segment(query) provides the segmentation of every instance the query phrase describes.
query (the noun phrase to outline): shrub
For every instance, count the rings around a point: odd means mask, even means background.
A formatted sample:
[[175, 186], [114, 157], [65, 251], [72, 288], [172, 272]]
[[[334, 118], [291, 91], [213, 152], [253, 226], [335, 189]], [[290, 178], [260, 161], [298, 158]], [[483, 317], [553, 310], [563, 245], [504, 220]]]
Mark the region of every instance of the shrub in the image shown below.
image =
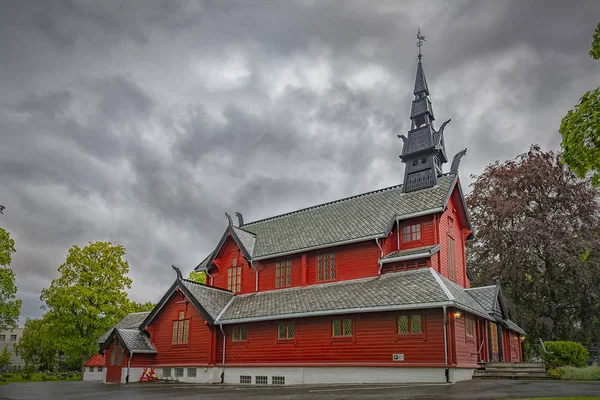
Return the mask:
[[548, 376], [552, 379], [561, 379], [561, 369], [557, 368], [553, 368], [548, 370]]
[[563, 380], [588, 381], [596, 381], [600, 380], [600, 366], [592, 366], [583, 368], [567, 367], [562, 367], [558, 369], [560, 372], [560, 379]]
[[544, 342], [548, 352], [545, 356], [545, 360], [548, 366], [552, 368], [567, 366], [578, 367], [585, 367], [589, 356], [588, 350], [580, 343], [568, 341], [557, 341], [553, 342]]

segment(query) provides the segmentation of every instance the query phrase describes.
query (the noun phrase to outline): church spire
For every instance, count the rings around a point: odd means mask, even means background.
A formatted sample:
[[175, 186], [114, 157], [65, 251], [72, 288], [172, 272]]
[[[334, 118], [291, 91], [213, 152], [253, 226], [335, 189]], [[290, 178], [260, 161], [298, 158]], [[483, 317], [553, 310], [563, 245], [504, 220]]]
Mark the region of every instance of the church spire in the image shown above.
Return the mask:
[[442, 174], [442, 164], [448, 161], [446, 155], [443, 135], [443, 131], [449, 120], [442, 125], [439, 131], [434, 130], [433, 123], [435, 119], [431, 102], [429, 98], [429, 91], [423, 67], [421, 48], [425, 39], [419, 28], [417, 35], [418, 61], [415, 82], [413, 93], [414, 97], [411, 108], [411, 129], [408, 133], [408, 137], [400, 135], [404, 142], [402, 153], [400, 157], [405, 164], [404, 191], [408, 192], [434, 186], [437, 184], [437, 177]]

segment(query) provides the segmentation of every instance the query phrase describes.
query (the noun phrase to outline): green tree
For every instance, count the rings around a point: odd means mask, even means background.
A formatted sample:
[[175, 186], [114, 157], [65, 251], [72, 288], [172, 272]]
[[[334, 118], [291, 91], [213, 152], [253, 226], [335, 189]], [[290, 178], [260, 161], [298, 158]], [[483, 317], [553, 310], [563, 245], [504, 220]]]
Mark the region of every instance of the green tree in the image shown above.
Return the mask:
[[206, 275], [204, 272], [200, 272], [192, 270], [189, 275], [188, 280], [203, 284], [206, 284]]
[[475, 241], [469, 249], [469, 263], [475, 276], [474, 286], [490, 284], [500, 277], [511, 312], [511, 318], [521, 324], [531, 339], [594, 341], [600, 340], [600, 246], [599, 205], [596, 199], [600, 192], [587, 181], [578, 179], [562, 162], [560, 154], [545, 152], [534, 146], [529, 153], [518, 156], [515, 160], [489, 165], [473, 184], [473, 189], [467, 200], [475, 232]]
[[[562, 144], [564, 161], [580, 178], [584, 178], [588, 173], [592, 173], [592, 183], [596, 186], [600, 186], [600, 87], [584, 94], [573, 110], [568, 111], [567, 115], [563, 118], [559, 130], [562, 136]], [[600, 59], [600, 23], [597, 24], [594, 34], [590, 52], [590, 56], [596, 60]]]
[[152, 311], [156, 305], [156, 304], [149, 301], [143, 303], [131, 302], [129, 306], [128, 311], [130, 313], [139, 312]]
[[3, 370], [11, 364], [11, 356], [8, 350], [8, 345], [6, 345], [3, 351], [0, 355], [0, 370]]
[[47, 313], [40, 319], [35, 319], [27, 318], [22, 335], [15, 347], [16, 354], [24, 360], [27, 365], [38, 365], [47, 370], [53, 370], [57, 364], [58, 358], [58, 350], [56, 341], [53, 330], [51, 314]]
[[9, 232], [0, 227], [0, 331], [10, 329], [16, 329], [18, 320], [20, 314], [21, 300], [16, 299], [17, 287], [15, 283], [15, 273], [10, 267], [12, 260], [12, 255], [16, 252], [14, 240], [10, 236]]
[[131, 305], [126, 290], [131, 287], [132, 280], [127, 276], [130, 267], [125, 258], [125, 247], [107, 242], [95, 242], [81, 248], [76, 245], [69, 250], [66, 260], [59, 268], [60, 277], [53, 280], [49, 288], [43, 289], [40, 297], [51, 316], [53, 334], [59, 351], [69, 358], [77, 358], [81, 360], [81, 366], [97, 350], [96, 339], [117, 322], [127, 313]]

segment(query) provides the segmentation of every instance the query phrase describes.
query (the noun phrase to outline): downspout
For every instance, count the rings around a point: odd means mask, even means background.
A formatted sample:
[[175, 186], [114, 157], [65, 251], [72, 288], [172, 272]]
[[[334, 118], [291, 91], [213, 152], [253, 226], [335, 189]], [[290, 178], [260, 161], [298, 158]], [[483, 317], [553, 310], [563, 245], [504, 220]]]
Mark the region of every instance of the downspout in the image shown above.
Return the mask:
[[254, 269], [255, 273], [255, 292], [258, 292], [259, 282], [259, 276], [258, 271], [254, 265], [253, 261], [253, 257], [256, 240], [254, 237], [251, 253], [250, 266]]
[[444, 344], [445, 364], [445, 374], [446, 382], [449, 382], [449, 378], [448, 357], [448, 353], [447, 332], [447, 306], [444, 305], [442, 308], [443, 308], [443, 322], [444, 330], [443, 328], [444, 334]]
[[206, 275], [210, 278], [210, 286], [213, 286], [213, 278], [208, 271], [208, 267], [205, 271]]
[[376, 243], [380, 250], [380, 255], [379, 266], [378, 275], [381, 275], [382, 267], [383, 267], [383, 263], [382, 263], [381, 259], [383, 256], [383, 250], [379, 242], [379, 239], [377, 238], [375, 238]]
[[225, 362], [226, 358], [226, 336], [224, 332], [223, 326], [224, 325], [220, 324], [220, 329], [223, 335], [223, 348], [222, 365], [223, 371], [222, 369], [221, 378], [221, 383], [224, 383]]
[[400, 233], [399, 220], [400, 219], [396, 218], [397, 230], [397, 249], [399, 252], [400, 248]]
[[132, 352], [128, 358], [127, 371], [126, 379], [126, 383], [130, 382], [129, 381], [130, 369], [130, 362], [132, 357], [134, 353]]

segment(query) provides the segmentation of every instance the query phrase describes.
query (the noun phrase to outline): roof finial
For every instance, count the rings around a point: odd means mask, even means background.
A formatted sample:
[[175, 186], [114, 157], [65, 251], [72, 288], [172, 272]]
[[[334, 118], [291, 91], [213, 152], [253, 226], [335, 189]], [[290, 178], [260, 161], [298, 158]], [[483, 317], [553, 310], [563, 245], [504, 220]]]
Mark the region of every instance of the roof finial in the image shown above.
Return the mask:
[[177, 275], [177, 280], [182, 280], [183, 278], [182, 273], [180, 269], [174, 265], [172, 265], [173, 271], [174, 269]]
[[421, 35], [421, 31], [419, 26], [417, 36], [418, 42], [417, 40], [418, 53], [418, 57], [420, 61], [422, 57], [421, 51], [421, 48], [423, 44], [426, 40], [424, 36]]

